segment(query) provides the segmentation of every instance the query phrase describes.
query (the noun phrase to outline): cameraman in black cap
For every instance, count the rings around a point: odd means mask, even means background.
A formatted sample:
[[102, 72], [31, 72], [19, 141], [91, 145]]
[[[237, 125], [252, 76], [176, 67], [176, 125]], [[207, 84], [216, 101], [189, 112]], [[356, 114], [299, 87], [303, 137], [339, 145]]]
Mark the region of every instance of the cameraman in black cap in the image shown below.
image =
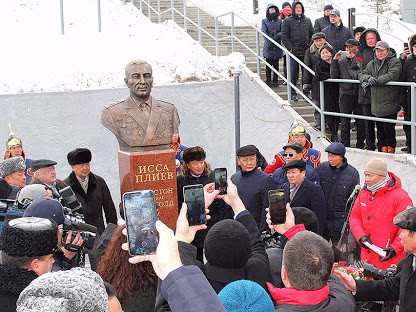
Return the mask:
[[416, 265], [416, 207], [412, 207], [403, 211], [394, 217], [393, 221], [395, 226], [401, 229], [400, 238], [407, 255], [404, 259], [399, 262], [396, 275], [388, 279], [376, 280], [354, 280], [350, 275], [336, 270], [335, 273], [343, 283], [346, 288], [353, 292], [356, 301], [362, 301], [366, 300], [371, 301], [379, 300], [390, 301], [394, 301], [399, 300], [399, 308], [400, 312], [412, 312], [416, 311], [416, 301], [414, 296], [416, 289], [416, 272], [415, 274]]
[[24, 217], [6, 221], [3, 226], [0, 241], [1, 256], [0, 273], [0, 311], [5, 312], [12, 311], [16, 311], [16, 302], [20, 294], [34, 279], [43, 274], [51, 271], [54, 261], [53, 254], [57, 246], [57, 224], [50, 220], [41, 218], [31, 217]]
[[104, 210], [107, 225], [109, 223], [117, 224], [117, 215], [113, 201], [108, 186], [103, 178], [91, 172], [90, 165], [92, 157], [91, 150], [84, 148], [77, 148], [67, 154], [68, 162], [73, 171], [71, 173], [64, 181], [64, 183], [70, 186], [76, 195], [81, 204], [81, 208], [79, 212], [83, 214], [86, 223], [90, 224], [97, 227], [98, 233], [101, 235], [105, 228], [104, 224], [103, 213]]
[[231, 178], [232, 182], [237, 186], [238, 194], [245, 206], [257, 223], [260, 232], [267, 230], [266, 217], [266, 213], [265, 209], [269, 206], [268, 191], [275, 188], [272, 177], [258, 168], [257, 157], [259, 150], [253, 145], [249, 145], [241, 147], [237, 151], [237, 162], [240, 170], [233, 174]]

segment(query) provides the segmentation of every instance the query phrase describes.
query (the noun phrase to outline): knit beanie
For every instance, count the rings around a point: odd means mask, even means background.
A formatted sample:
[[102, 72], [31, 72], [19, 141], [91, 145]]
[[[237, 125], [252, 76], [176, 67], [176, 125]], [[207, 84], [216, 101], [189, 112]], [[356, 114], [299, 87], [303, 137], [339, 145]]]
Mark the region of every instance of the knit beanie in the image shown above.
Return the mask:
[[372, 158], [366, 165], [364, 171], [365, 172], [376, 174], [383, 176], [386, 176], [388, 172], [387, 171], [387, 165], [383, 159], [379, 158]]
[[25, 162], [22, 156], [17, 156], [19, 157], [13, 157], [0, 161], [0, 177], [4, 178], [5, 177], [13, 173], [18, 171], [25, 170], [26, 168]]
[[237, 312], [241, 311], [250, 312], [273, 312], [274, 308], [273, 303], [266, 291], [258, 284], [254, 282], [246, 280], [240, 280], [231, 283], [225, 286], [218, 295], [225, 309], [229, 312]]
[[50, 272], [42, 275], [30, 283], [21, 293], [17, 302], [17, 312], [27, 312], [31, 311], [50, 312], [70, 312], [74, 311], [81, 312], [106, 312], [108, 309], [108, 298], [103, 281], [99, 275], [91, 270], [83, 268], [72, 268], [74, 269], [64, 271]]
[[327, 4], [326, 6], [325, 4], [324, 11], [327, 10], [333, 10], [333, 6], [331, 4]]
[[2, 232], [0, 238], [0, 250], [4, 251], [7, 255], [18, 258], [25, 257], [34, 257], [52, 254], [57, 245], [57, 224], [50, 220], [42, 218], [32, 217], [22, 217], [16, 219], [6, 220], [3, 224]]
[[46, 189], [45, 185], [41, 184], [32, 184], [26, 186], [22, 188], [18, 194], [17, 199], [18, 203], [24, 206], [26, 206], [33, 202], [34, 200], [42, 198], [48, 195], [48, 191]]
[[226, 219], [218, 222], [211, 227], [206, 236], [204, 243], [205, 255], [208, 263], [214, 266], [227, 269], [237, 269], [243, 267], [251, 256], [251, 240], [249, 232], [242, 224], [237, 221], [229, 219]]

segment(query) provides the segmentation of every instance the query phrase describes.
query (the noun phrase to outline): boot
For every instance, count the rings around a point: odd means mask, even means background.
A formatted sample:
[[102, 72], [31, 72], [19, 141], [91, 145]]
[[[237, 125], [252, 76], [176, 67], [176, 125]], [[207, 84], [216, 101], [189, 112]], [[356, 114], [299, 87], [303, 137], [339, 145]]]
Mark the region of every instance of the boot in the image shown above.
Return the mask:
[[382, 146], [381, 148], [381, 152], [388, 153], [388, 146]]
[[395, 153], [395, 147], [391, 147], [389, 146], [387, 147], [388, 151], [386, 152], [391, 153]]

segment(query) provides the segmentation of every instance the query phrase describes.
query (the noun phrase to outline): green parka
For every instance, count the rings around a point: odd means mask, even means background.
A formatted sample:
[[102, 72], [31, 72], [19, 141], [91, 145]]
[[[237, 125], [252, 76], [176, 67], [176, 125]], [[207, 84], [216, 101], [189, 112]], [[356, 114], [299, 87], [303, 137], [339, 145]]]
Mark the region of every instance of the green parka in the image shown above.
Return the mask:
[[396, 56], [396, 54], [393, 48], [382, 61], [375, 57], [373, 60], [368, 63], [366, 67], [359, 76], [360, 83], [365, 82], [371, 77], [377, 78], [377, 84], [371, 87], [371, 113], [377, 117], [381, 117], [397, 113], [400, 109], [400, 101], [398, 101], [398, 97], [399, 87], [395, 86], [385, 86], [386, 83], [392, 81], [399, 81], [402, 67], [400, 61]]

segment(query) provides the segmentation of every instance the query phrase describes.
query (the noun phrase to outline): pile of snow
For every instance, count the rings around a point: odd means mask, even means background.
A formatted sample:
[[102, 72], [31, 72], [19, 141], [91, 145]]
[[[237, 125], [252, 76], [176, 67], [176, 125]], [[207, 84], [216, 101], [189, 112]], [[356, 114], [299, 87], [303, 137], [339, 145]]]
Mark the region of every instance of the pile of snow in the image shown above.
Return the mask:
[[125, 6], [121, 0], [101, 0], [102, 32], [98, 33], [97, 0], [64, 0], [65, 35], [61, 35], [59, 0], [2, 0], [0, 4], [3, 47], [0, 63], [0, 93], [38, 92], [111, 88], [124, 86], [124, 67], [130, 61], [136, 59], [144, 59], [152, 65], [154, 70], [154, 84], [161, 84], [191, 81], [207, 81], [228, 78], [227, 67], [204, 49], [172, 21], [162, 24], [152, 23], [129, 2]]

